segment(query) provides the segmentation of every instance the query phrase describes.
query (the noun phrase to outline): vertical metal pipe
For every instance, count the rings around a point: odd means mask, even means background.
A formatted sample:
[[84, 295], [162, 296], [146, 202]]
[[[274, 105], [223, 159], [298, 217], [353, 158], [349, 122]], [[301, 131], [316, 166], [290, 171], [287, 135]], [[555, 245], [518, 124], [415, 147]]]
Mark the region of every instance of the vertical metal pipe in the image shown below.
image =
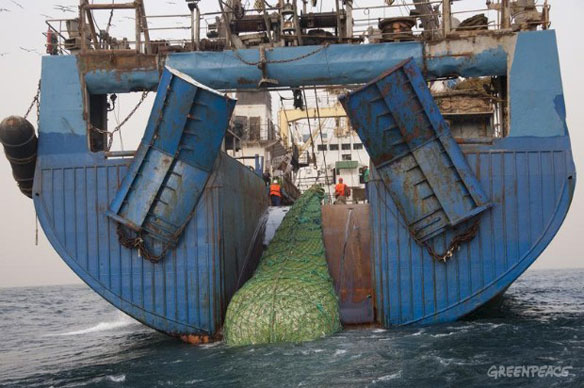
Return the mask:
[[294, 20], [295, 25], [295, 29], [297, 37], [298, 46], [302, 46], [303, 45], [302, 34], [302, 30], [300, 25], [300, 21], [298, 15], [297, 0], [293, 0]]
[[148, 25], [145, 8], [143, 0], [136, 0], [135, 4], [139, 11], [141, 16], [140, 23], [140, 30], [142, 34], [143, 32], [144, 38], [144, 54], [151, 54], [150, 36], [149, 34]]
[[346, 14], [346, 35], [349, 39], [353, 37], [353, 13], [352, 15], [353, 9], [353, 0], [346, 0], [345, 4]]
[[79, 16], [79, 25], [78, 25], [81, 42], [81, 52], [85, 53], [87, 49], [86, 32], [85, 27], [86, 23], [85, 22], [86, 18], [85, 11], [85, 7], [87, 3], [87, 0], [84, 0], [81, 4], [79, 8], [80, 11]]
[[504, 29], [509, 29], [511, 26], [510, 15], [509, 4], [509, 0], [502, 0], [501, 3], [501, 11], [500, 9], [501, 15], [501, 28]]
[[196, 49], [199, 50], [200, 48], [200, 18], [201, 20], [200, 10], [197, 5], [195, 8], [195, 39]]
[[262, 14], [266, 28], [266, 33], [268, 37], [270, 44], [273, 44], [271, 21], [266, 9], [266, 5], [265, 1], [262, 1]]
[[450, 1], [452, 0], [443, 0], [443, 14], [442, 20], [443, 34], [445, 38], [451, 31], [451, 6]]
[[233, 47], [232, 46], [232, 40], [230, 26], [230, 18], [225, 11], [224, 8], [222, 0], [219, 0], [219, 4], [221, 12], [223, 19], [223, 23], [225, 31], [226, 45], [229, 48]]
[[191, 48], [192, 50], [196, 50], [197, 48], [195, 41], [195, 8], [192, 8], [191, 11]]
[[141, 52], [141, 17], [140, 13], [139, 8], [136, 8], [135, 13], [135, 18], [136, 38], [136, 44], [135, 42], [137, 54]]
[[343, 37], [344, 37], [344, 31], [342, 27], [339, 0], [335, 0], [336, 17], [337, 21], [336, 29], [338, 41], [341, 42]]

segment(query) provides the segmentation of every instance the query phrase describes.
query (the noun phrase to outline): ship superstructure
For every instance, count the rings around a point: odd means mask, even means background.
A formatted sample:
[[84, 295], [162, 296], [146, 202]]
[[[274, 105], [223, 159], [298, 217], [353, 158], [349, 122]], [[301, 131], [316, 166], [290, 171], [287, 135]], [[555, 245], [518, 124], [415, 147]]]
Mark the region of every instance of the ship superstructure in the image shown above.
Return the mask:
[[[186, 1], [190, 13], [175, 16], [186, 22], [187, 36], [159, 40], [153, 20], [173, 19], [173, 15], [148, 15], [143, 2], [92, 2], [81, 0], [78, 18], [49, 22], [47, 56], [43, 58], [38, 139], [32, 196], [41, 226], [58, 254], [85, 282], [113, 305], [149, 326], [194, 343], [218, 338], [229, 299], [254, 272], [262, 247], [262, 234], [268, 200], [263, 174], [268, 166], [299, 177], [300, 164], [316, 166], [317, 179], [334, 179], [328, 157], [338, 150], [341, 158], [334, 161], [334, 171], [355, 165], [353, 156], [368, 152], [370, 162], [360, 161], [356, 169], [370, 164], [369, 205], [324, 206], [322, 219], [327, 258], [340, 303], [342, 322], [383, 325], [430, 324], [458, 319], [503, 293], [538, 257], [557, 232], [570, 206], [576, 177], [566, 119], [556, 40], [549, 21], [549, 5], [527, 0], [489, 2], [480, 10], [465, 2], [413, 0], [412, 4], [380, 1], [376, 6], [358, 7], [351, 0], [331, 2], [333, 11], [320, 12], [320, 2], [277, 1], [273, 6], [259, 0], [251, 10], [235, 0], [220, 2], [218, 11], [204, 13], [199, 1]], [[138, 150], [111, 151], [112, 127], [106, 120], [111, 94], [156, 91], [156, 100]], [[310, 140], [293, 134], [295, 124], [271, 124], [265, 111], [243, 113], [248, 98], [268, 99], [268, 91], [292, 99], [295, 108], [308, 116]], [[307, 96], [329, 88], [345, 90], [340, 98], [344, 113], [332, 118], [330, 137], [321, 133], [329, 108], [340, 113], [339, 105], [306, 106]], [[130, 12], [135, 22], [133, 34], [115, 38], [108, 22], [105, 30], [96, 29], [97, 13]], [[5, 122], [2, 140], [13, 163], [32, 160], [21, 138], [4, 136], [12, 130], [21, 135], [21, 121]], [[20, 182], [33, 179], [30, 170], [14, 170]], [[343, 147], [351, 147], [351, 160], [343, 160]], [[237, 129], [246, 126], [247, 139], [238, 135]], [[272, 142], [285, 148], [276, 156]], [[240, 95], [242, 104], [239, 109], [233, 98]]]

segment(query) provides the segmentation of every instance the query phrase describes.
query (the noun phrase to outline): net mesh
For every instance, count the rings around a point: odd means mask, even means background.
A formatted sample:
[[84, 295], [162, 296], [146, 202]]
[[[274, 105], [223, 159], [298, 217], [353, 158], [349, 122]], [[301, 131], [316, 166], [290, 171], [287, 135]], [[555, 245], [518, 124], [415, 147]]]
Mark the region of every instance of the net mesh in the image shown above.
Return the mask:
[[320, 187], [312, 187], [298, 199], [287, 214], [261, 259], [255, 274], [233, 297], [228, 307], [225, 322], [225, 340], [230, 345], [242, 345], [267, 343], [308, 341], [337, 332], [341, 328], [338, 303], [326, 261], [322, 232], [321, 201], [325, 193]]

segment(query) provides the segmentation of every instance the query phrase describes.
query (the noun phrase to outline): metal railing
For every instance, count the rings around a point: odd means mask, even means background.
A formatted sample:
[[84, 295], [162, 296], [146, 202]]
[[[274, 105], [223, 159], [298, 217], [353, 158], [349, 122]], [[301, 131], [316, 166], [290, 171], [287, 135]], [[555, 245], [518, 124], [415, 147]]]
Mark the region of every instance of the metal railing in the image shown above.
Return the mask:
[[[198, 6], [192, 8], [192, 13], [160, 15], [142, 15], [140, 9], [143, 0], [127, 3], [90, 3], [86, 0], [81, 0], [80, 13], [76, 19], [51, 19], [46, 21], [48, 26], [47, 47], [55, 54], [68, 54], [86, 50], [134, 50], [141, 53], [152, 53], [154, 46], [164, 43], [188, 51], [201, 49], [201, 34], [207, 34], [216, 23], [215, 17], [223, 18], [232, 16], [235, 12], [227, 8], [221, 11], [201, 12]], [[508, 30], [512, 28], [526, 28], [516, 22], [526, 16], [513, 8], [510, 0], [488, 1], [485, 8], [464, 8], [464, 1], [452, 3], [448, 0], [436, 0], [424, 2], [406, 0], [392, 4], [362, 7], [349, 7], [350, 2], [346, 2], [347, 8], [343, 10], [350, 19], [352, 38], [370, 41], [383, 41], [402, 40], [409, 37], [413, 40], [445, 37], [454, 32], [464, 32], [480, 30]], [[98, 30], [93, 13], [97, 10], [114, 12], [121, 10], [135, 10], [135, 34], [133, 38], [115, 38], [110, 35], [111, 15], [106, 30]], [[403, 31], [379, 30], [379, 21], [389, 18], [410, 18], [416, 21], [411, 30]], [[531, 20], [527, 19], [527, 28], [549, 28], [549, 3], [545, 0], [543, 4], [535, 4], [535, 10], [542, 18]], [[488, 20], [484, 23], [462, 27], [458, 24], [469, 18], [483, 13]], [[153, 39], [149, 33], [174, 32], [179, 37]], [[264, 15], [264, 9], [252, 8], [246, 10], [246, 16]], [[149, 21], [159, 21], [164, 20], [166, 24], [147, 27]], [[266, 12], [276, 13], [279, 9], [275, 7], [266, 7]], [[336, 28], [324, 28], [324, 30], [334, 33]], [[429, 12], [419, 12], [426, 8]], [[226, 36], [218, 39], [228, 40]]]

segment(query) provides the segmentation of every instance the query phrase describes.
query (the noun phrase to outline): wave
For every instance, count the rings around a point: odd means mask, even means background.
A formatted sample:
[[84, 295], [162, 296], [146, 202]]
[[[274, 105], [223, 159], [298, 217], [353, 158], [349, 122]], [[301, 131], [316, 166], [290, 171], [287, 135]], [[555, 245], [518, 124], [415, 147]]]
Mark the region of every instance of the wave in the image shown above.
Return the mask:
[[117, 320], [108, 322], [100, 322], [93, 326], [85, 329], [78, 330], [62, 333], [54, 334], [50, 334], [46, 336], [70, 336], [81, 335], [100, 332], [113, 330], [129, 326], [137, 323], [138, 322], [129, 317], [121, 313], [120, 312], [120, 316]]
[[126, 378], [126, 375], [122, 374], [117, 376], [113, 375], [110, 375], [106, 376], [106, 379], [112, 382], [121, 383], [125, 382]]
[[401, 370], [396, 373], [382, 376], [372, 381], [373, 384], [376, 384], [380, 382], [385, 382], [390, 381], [396, 379], [401, 379], [402, 377], [402, 372]]

